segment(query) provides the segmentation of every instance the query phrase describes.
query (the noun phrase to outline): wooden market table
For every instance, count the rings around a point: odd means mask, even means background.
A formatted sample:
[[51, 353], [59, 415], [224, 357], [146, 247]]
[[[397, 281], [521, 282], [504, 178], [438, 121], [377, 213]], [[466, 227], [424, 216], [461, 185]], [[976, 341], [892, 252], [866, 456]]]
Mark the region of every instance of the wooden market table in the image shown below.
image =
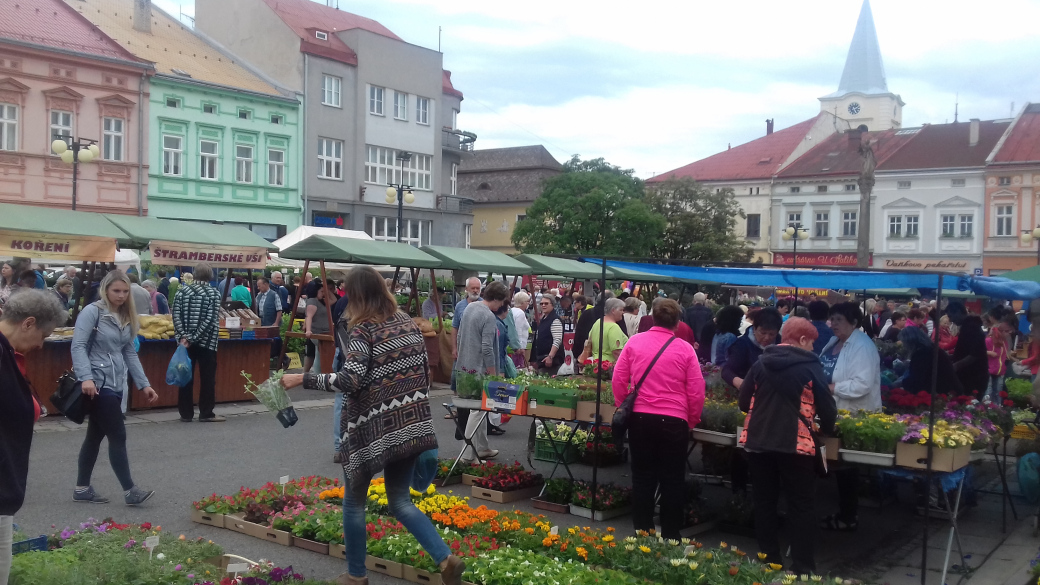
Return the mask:
[[[269, 378], [271, 339], [245, 339], [241, 340], [220, 340], [218, 345], [216, 377], [216, 402], [253, 401], [255, 397], [245, 392], [245, 381], [241, 374], [242, 370], [250, 374], [257, 384]], [[178, 389], [165, 383], [166, 370], [175, 351], [177, 342], [170, 340], [142, 340], [138, 354], [146, 375], [159, 397], [156, 403], [148, 404], [138, 392], [132, 391], [129, 396], [128, 409], [144, 409], [172, 407], [177, 405]], [[49, 400], [60, 374], [72, 367], [71, 338], [67, 341], [46, 341], [42, 349], [32, 352], [26, 361], [27, 377], [40, 396], [49, 412], [58, 413]], [[197, 403], [200, 381], [196, 374], [194, 394]]]

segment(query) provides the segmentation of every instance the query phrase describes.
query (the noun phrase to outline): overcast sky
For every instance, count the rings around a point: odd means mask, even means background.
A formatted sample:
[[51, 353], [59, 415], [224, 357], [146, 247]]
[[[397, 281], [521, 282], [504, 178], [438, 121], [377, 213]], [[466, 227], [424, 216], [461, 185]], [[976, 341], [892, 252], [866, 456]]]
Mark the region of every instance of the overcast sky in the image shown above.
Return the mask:
[[[647, 178], [764, 135], [766, 118], [775, 118], [778, 130], [818, 114], [818, 97], [836, 91], [862, 0], [743, 0], [739, 2], [660, 0], [633, 3], [614, 0], [528, 0], [522, 3], [476, 0], [339, 0], [339, 8], [377, 20], [410, 43], [436, 49], [441, 25], [445, 68], [452, 71], [454, 86], [465, 94], [458, 126], [478, 134], [477, 148], [543, 144], [561, 162], [578, 153], [584, 158], [602, 157]], [[958, 93], [960, 120], [1007, 118], [1029, 100], [1040, 101], [1040, 38], [1034, 25], [1040, 22], [1040, 1], [1032, 0], [871, 0], [890, 90], [904, 98], [904, 127], [952, 121]], [[193, 1], [153, 0], [171, 13], [194, 13]]]

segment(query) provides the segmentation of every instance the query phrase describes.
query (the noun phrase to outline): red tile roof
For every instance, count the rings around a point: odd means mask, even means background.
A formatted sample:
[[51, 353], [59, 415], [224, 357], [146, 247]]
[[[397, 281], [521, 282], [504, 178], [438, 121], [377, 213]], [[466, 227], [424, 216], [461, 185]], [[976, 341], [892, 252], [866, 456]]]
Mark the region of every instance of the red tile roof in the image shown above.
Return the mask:
[[[396, 40], [403, 40], [376, 21], [351, 13], [332, 8], [310, 0], [263, 0], [301, 39], [301, 52], [320, 56], [352, 65], [357, 65], [357, 54], [333, 33], [344, 30], [361, 29]], [[320, 40], [315, 35], [316, 30], [328, 33], [328, 40]]]
[[451, 79], [451, 71], [443, 70], [442, 90], [444, 94], [450, 95], [463, 100], [463, 93], [454, 88]]
[[[778, 174], [778, 178], [787, 179], [801, 177], [809, 177], [856, 174], [862, 169], [863, 161], [853, 134], [847, 131], [839, 134], [833, 134], [799, 157]], [[906, 130], [894, 130], [878, 132], [870, 132], [860, 135], [860, 142], [870, 140], [874, 145], [875, 156], [879, 166], [913, 138], [917, 133], [916, 129]]]
[[769, 179], [803, 140], [818, 119], [820, 115], [792, 126], [668, 172], [663, 173], [646, 181], [648, 183], [662, 182], [673, 178], [691, 177], [699, 181]]
[[60, 0], [0, 0], [0, 37], [64, 50], [140, 63], [145, 63], [138, 59], [101, 31], [85, 18]]
[[1040, 104], [1030, 104], [1023, 112], [993, 159], [992, 164], [1012, 164], [1035, 163], [1040, 162]]
[[962, 122], [946, 124], [935, 124], [922, 127], [917, 135], [911, 141], [885, 161], [879, 161], [878, 170], [904, 170], [978, 167], [984, 166], [987, 158], [1009, 125], [1009, 121], [996, 121], [991, 120], [979, 122], [979, 138], [976, 145], [971, 146], [969, 140], [970, 122]]

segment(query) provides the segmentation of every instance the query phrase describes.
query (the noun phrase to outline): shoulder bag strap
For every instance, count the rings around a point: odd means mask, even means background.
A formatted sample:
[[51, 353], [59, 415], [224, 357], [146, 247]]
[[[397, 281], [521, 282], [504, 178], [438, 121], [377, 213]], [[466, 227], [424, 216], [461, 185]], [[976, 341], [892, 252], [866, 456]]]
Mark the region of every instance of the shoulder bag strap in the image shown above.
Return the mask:
[[633, 389], [633, 394], [636, 394], [655, 364], [667, 348], [676, 338], [673, 336], [667, 341], [666, 341], [654, 357]]

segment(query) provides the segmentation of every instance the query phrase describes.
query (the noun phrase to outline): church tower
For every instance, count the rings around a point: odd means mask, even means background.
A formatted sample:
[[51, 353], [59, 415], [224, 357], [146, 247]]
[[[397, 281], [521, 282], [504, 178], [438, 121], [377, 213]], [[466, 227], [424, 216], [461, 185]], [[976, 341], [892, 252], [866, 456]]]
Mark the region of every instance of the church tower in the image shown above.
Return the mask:
[[902, 108], [904, 104], [900, 97], [888, 90], [880, 49], [869, 0], [864, 0], [838, 89], [836, 92], [820, 98], [821, 111], [834, 114], [839, 118], [847, 120], [853, 129], [863, 124], [871, 131], [880, 131], [901, 127]]

